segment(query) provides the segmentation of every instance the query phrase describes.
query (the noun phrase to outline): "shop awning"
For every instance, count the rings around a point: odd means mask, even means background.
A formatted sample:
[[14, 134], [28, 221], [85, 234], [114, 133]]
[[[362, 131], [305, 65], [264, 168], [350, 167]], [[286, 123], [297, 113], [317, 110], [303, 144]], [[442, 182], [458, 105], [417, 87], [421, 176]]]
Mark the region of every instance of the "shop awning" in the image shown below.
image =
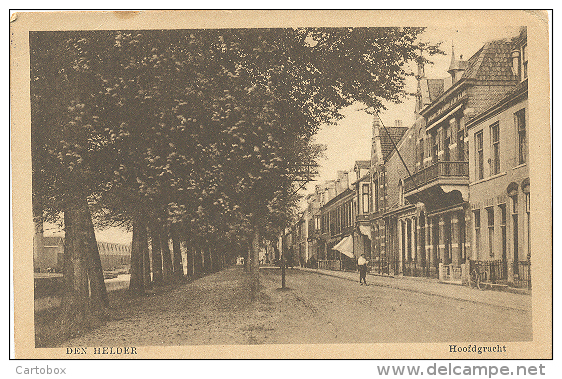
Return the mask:
[[347, 256], [351, 258], [355, 258], [354, 254], [353, 253], [353, 237], [350, 235], [341, 240], [338, 244], [333, 247], [333, 250], [336, 250]]
[[366, 236], [370, 239], [371, 239], [371, 230], [370, 226], [366, 225], [359, 225], [359, 229], [360, 233]]

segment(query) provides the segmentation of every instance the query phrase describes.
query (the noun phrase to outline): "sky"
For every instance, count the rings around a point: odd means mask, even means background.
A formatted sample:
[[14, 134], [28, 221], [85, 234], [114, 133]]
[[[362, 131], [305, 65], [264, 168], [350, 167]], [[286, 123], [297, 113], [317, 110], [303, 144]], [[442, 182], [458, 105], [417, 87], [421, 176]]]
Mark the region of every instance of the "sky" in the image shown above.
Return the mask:
[[[336, 125], [325, 125], [321, 127], [314, 141], [326, 145], [325, 159], [320, 160], [319, 175], [316, 181], [310, 183], [301, 193], [305, 194], [314, 190], [314, 185], [336, 178], [338, 170], [352, 170], [356, 160], [366, 160], [370, 159], [372, 116], [366, 113], [361, 104], [355, 104], [343, 110], [344, 118]], [[490, 26], [485, 28], [468, 26], [461, 28], [443, 28], [429, 27], [420, 37], [421, 41], [434, 43], [442, 42], [441, 48], [447, 55], [432, 57], [434, 64], [425, 66], [426, 78], [443, 78], [448, 75], [447, 71], [450, 61], [451, 47], [454, 42], [455, 55], [458, 59], [462, 55], [465, 60], [474, 54], [489, 40], [516, 36], [520, 26], [506, 27], [498, 27]], [[411, 126], [414, 121], [414, 101], [410, 98], [400, 104], [384, 104], [388, 109], [380, 113], [381, 120], [387, 126], [393, 126], [396, 120], [402, 120], [402, 126]], [[100, 241], [129, 244], [133, 235], [115, 227], [96, 231], [96, 238]], [[61, 235], [65, 234], [56, 225], [46, 224], [45, 229], [45, 235]], [[415, 92], [416, 88], [415, 78], [409, 76], [406, 87], [407, 92]]]

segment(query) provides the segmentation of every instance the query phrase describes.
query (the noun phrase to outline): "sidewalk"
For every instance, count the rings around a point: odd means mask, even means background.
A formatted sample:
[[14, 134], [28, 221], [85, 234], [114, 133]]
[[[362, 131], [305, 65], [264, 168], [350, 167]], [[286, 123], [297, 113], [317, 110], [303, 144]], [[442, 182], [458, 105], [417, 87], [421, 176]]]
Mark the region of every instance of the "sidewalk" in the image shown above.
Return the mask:
[[[384, 287], [400, 290], [453, 299], [475, 303], [481, 303], [494, 306], [524, 311], [530, 311], [532, 307], [532, 296], [524, 294], [489, 290], [483, 291], [465, 286], [451, 284], [441, 283], [436, 279], [400, 276], [399, 277], [381, 276], [373, 274], [368, 274], [367, 279], [369, 285]], [[360, 275], [356, 272], [336, 271], [317, 269], [312, 269], [299, 267], [297, 269], [313, 273], [330, 276], [355, 282], [359, 286], [358, 279]]]

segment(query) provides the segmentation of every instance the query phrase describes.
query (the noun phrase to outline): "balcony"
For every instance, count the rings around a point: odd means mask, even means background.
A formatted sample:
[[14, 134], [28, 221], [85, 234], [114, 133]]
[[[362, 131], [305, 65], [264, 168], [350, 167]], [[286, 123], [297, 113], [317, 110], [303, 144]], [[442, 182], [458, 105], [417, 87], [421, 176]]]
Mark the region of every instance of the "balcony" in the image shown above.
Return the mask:
[[[469, 200], [468, 199], [469, 169], [469, 162], [459, 161], [439, 161], [427, 167], [404, 180], [404, 196], [411, 202], [433, 202], [445, 204], [450, 202], [455, 203]], [[452, 198], [446, 195], [455, 192]]]

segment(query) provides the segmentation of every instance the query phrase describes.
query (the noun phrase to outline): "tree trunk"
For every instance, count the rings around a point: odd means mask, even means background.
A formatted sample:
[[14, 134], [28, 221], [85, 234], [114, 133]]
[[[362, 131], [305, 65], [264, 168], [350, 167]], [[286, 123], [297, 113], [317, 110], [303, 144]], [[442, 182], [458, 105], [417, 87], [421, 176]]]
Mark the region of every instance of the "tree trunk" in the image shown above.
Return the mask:
[[179, 239], [178, 224], [172, 224], [170, 230], [172, 241], [173, 270], [175, 280], [179, 281], [183, 279], [184, 275], [183, 269], [182, 260], [181, 244]]
[[148, 246], [148, 234], [147, 227], [143, 219], [142, 221], [142, 227], [139, 228], [139, 240], [142, 257], [142, 262], [143, 282], [145, 291], [153, 289], [151, 274], [150, 260], [150, 256]]
[[253, 236], [250, 250], [249, 255], [251, 257], [249, 266], [250, 270], [250, 299], [253, 301], [258, 298], [259, 290], [259, 233], [256, 229]]
[[212, 252], [212, 248], [209, 242], [207, 242], [207, 243], [204, 250], [205, 254], [204, 259], [205, 257], [205, 271], [208, 273], [212, 273], [213, 271]]
[[95, 304], [95, 309], [100, 309], [109, 307], [109, 301], [104, 279], [103, 270], [95, 233], [94, 225], [92, 219], [91, 213], [86, 199], [83, 199], [84, 219], [88, 230], [87, 237], [87, 263], [88, 275], [92, 300]]
[[194, 250], [194, 249], [192, 245], [188, 245], [187, 248], [187, 258], [188, 276], [193, 277], [195, 274], [194, 255], [195, 257]]
[[250, 272], [251, 259], [251, 255], [252, 256], [250, 251], [251, 247], [250, 244], [246, 243], [244, 243], [244, 247], [243, 250], [245, 255], [244, 258], [244, 271], [248, 273]]
[[[146, 227], [139, 216], [133, 219], [133, 234], [132, 241], [131, 260], [130, 277], [129, 292], [135, 295], [139, 295], [144, 294], [144, 273], [143, 268], [145, 251], [144, 253], [142, 237], [143, 237], [142, 228], [146, 231]], [[146, 244], [146, 233], [144, 233], [145, 240], [143, 244]]]
[[33, 247], [34, 269], [40, 269], [42, 261], [44, 257], [43, 220], [43, 208], [39, 201], [35, 198], [39, 196], [33, 196], [33, 218], [34, 222], [35, 230], [33, 241]]
[[152, 281], [155, 286], [159, 286], [163, 285], [163, 275], [162, 258], [160, 238], [160, 228], [156, 227], [151, 227], [152, 252]]
[[164, 226], [160, 228], [160, 232], [161, 248], [163, 260], [163, 279], [164, 283], [168, 284], [173, 281], [173, 269], [171, 253], [169, 245], [169, 240], [168, 227]]
[[88, 284], [87, 253], [89, 246], [89, 230], [87, 216], [89, 213], [84, 207], [88, 203], [74, 199], [69, 202], [64, 212], [65, 228], [64, 269], [64, 294], [62, 300], [59, 324], [63, 337], [67, 337], [72, 334], [74, 330], [78, 330], [91, 325], [95, 322], [92, 311], [99, 311], [91, 308]]

